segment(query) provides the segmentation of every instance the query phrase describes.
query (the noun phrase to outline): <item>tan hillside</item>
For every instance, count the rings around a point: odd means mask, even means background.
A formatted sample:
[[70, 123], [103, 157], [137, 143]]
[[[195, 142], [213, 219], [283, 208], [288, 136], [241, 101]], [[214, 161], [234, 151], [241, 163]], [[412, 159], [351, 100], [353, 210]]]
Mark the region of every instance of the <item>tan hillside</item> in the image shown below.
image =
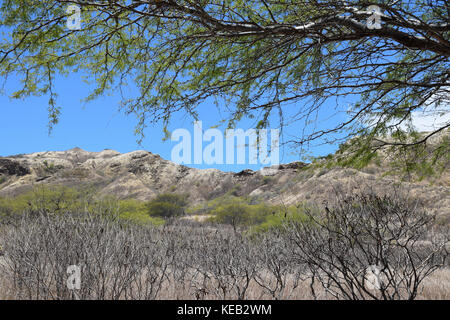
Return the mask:
[[[90, 152], [77, 148], [60, 152], [48, 151], [0, 158], [0, 196], [13, 196], [39, 185], [63, 185], [73, 187], [92, 187], [101, 194], [114, 195], [121, 199], [132, 198], [143, 200], [150, 200], [160, 193], [166, 192], [187, 193], [192, 204], [198, 203], [215, 198], [229, 192], [239, 196], [250, 196], [256, 199], [276, 204], [294, 204], [304, 201], [314, 202], [321, 204], [332, 198], [336, 189], [350, 194], [359, 188], [371, 188], [380, 193], [387, 192], [398, 182], [392, 177], [383, 177], [383, 168], [371, 165], [361, 171], [341, 168], [327, 169], [312, 169], [310, 165], [299, 163], [286, 164], [257, 171], [245, 170], [239, 173], [225, 172], [214, 169], [195, 169], [173, 163], [147, 151], [136, 151], [124, 154], [111, 150], [105, 150], [101, 152]], [[402, 187], [408, 191], [412, 197], [422, 200], [430, 209], [435, 209], [440, 216], [447, 216], [450, 212], [450, 186], [446, 172], [441, 179], [433, 184], [426, 181], [412, 183], [402, 182]]]

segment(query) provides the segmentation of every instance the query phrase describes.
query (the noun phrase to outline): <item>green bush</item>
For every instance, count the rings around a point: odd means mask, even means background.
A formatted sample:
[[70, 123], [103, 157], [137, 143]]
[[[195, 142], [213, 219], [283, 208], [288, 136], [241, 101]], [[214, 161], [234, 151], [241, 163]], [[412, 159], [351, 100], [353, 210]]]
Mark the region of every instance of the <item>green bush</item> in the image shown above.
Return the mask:
[[164, 218], [171, 218], [180, 216], [185, 213], [185, 208], [188, 204], [187, 200], [187, 196], [178, 194], [165, 193], [158, 195], [155, 199], [151, 201], [146, 204], [146, 208], [147, 212], [150, 216]]
[[250, 200], [243, 197], [238, 197], [231, 194], [231, 192], [221, 196], [213, 199], [205, 203], [200, 204], [194, 207], [188, 209], [188, 214], [213, 214], [213, 212], [216, 208], [230, 204], [237, 203], [237, 202], [242, 203], [250, 204]]
[[146, 203], [144, 202], [132, 199], [127, 200], [120, 200], [118, 203], [119, 217], [122, 219], [138, 225], [154, 225], [159, 226], [164, 224], [164, 220], [160, 218], [156, 217], [152, 217], [148, 215]]
[[90, 201], [91, 197], [87, 191], [81, 191], [66, 187], [37, 187], [30, 191], [12, 198], [5, 198], [2, 202], [2, 208], [19, 214], [25, 211], [31, 211], [49, 213], [60, 213], [68, 211], [78, 211], [83, 210]]
[[248, 203], [248, 199], [237, 197], [224, 197], [226, 198], [217, 199], [210, 204], [211, 209], [208, 213], [214, 216], [210, 221], [226, 224], [230, 224], [236, 231], [238, 226], [249, 227], [259, 225], [266, 221], [267, 217], [280, 211], [280, 207], [266, 204], [265, 203], [253, 204]]
[[171, 203], [177, 205], [181, 207], [185, 207], [188, 203], [187, 199], [187, 195], [182, 194], [168, 193], [164, 193], [159, 195], [152, 201], [155, 202], [164, 202]]
[[263, 176], [262, 181], [264, 185], [271, 183], [274, 179], [273, 177], [269, 176]]
[[284, 225], [288, 222], [304, 222], [308, 219], [303, 206], [290, 206], [286, 208], [279, 207], [275, 213], [269, 215], [265, 215], [264, 221], [257, 225], [251, 228], [251, 233], [262, 233], [282, 229]]
[[134, 200], [119, 200], [113, 197], [106, 197], [97, 195], [91, 188], [78, 189], [63, 187], [38, 187], [30, 191], [15, 197], [5, 198], [0, 198], [0, 221], [12, 218], [27, 212], [39, 212], [49, 214], [84, 213], [107, 215], [135, 224], [144, 225], [160, 225], [164, 224], [164, 219], [149, 216], [145, 202]]
[[250, 205], [240, 201], [236, 201], [235, 203], [230, 203], [218, 206], [210, 213], [214, 215], [213, 221], [216, 222], [226, 224], [230, 224], [234, 229], [236, 231], [237, 226], [247, 224], [249, 219]]

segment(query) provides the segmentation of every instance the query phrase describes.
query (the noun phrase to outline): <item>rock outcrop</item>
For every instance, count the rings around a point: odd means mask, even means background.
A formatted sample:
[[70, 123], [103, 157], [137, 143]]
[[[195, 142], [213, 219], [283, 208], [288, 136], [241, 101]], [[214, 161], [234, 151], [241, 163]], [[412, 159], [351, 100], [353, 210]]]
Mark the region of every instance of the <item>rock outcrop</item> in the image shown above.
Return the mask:
[[27, 168], [23, 166], [19, 163], [15, 161], [7, 159], [0, 159], [0, 174], [6, 175], [10, 175], [23, 176], [29, 174], [30, 172]]

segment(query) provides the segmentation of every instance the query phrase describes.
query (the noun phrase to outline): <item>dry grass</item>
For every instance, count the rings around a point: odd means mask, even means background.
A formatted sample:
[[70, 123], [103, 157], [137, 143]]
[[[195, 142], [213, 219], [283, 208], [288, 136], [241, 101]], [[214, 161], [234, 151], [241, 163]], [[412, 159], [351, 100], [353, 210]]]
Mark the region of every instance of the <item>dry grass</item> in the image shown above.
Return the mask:
[[425, 279], [419, 292], [418, 299], [425, 300], [450, 300], [450, 269], [445, 269], [437, 271], [428, 278]]
[[[157, 297], [158, 300], [215, 300], [219, 299], [230, 300], [236, 300], [237, 296], [232, 288], [224, 294], [219, 288], [217, 281], [210, 279], [206, 279], [192, 270], [185, 275], [186, 281], [178, 281], [173, 276], [169, 277], [163, 282], [161, 290]], [[273, 299], [284, 300], [310, 300], [314, 299], [310, 289], [311, 283], [309, 279], [302, 279], [299, 277], [289, 276], [286, 280], [286, 286], [276, 296], [272, 295], [265, 289], [253, 280], [249, 285], [246, 296], [246, 300], [269, 300]], [[418, 300], [450, 300], [450, 268], [437, 271], [424, 281], [419, 291]], [[0, 278], [0, 300], [9, 300], [20, 299], [20, 294], [14, 292], [10, 289], [12, 286], [4, 276]], [[316, 283], [314, 287], [318, 300], [331, 300], [336, 299]], [[270, 284], [273, 280], [268, 275], [265, 280], [266, 284]]]

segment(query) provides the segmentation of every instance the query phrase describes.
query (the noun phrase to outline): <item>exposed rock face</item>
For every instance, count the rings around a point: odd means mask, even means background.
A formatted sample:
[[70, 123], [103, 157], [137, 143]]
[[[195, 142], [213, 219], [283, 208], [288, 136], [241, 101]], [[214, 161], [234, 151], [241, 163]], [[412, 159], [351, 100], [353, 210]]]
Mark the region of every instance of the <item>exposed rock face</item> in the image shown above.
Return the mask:
[[[224, 172], [214, 169], [205, 169], [201, 170], [179, 165], [163, 159], [158, 155], [141, 150], [124, 154], [111, 150], [106, 150], [99, 152], [90, 152], [76, 148], [67, 151], [59, 152], [44, 152], [0, 158], [0, 196], [15, 195], [39, 185], [63, 185], [73, 187], [93, 187], [102, 194], [116, 196], [120, 198], [134, 198], [142, 200], [150, 200], [160, 193], [166, 192], [187, 193], [191, 202], [196, 203], [212, 199], [229, 192], [239, 196], [250, 196], [269, 203], [290, 205], [304, 201], [313, 201], [320, 204], [330, 200], [337, 189], [350, 194], [361, 188], [370, 188], [380, 193], [390, 192], [390, 187], [397, 182], [391, 178], [383, 177], [380, 167], [361, 171], [351, 169], [311, 170], [306, 163], [297, 162], [266, 168], [258, 171], [244, 170], [238, 173]], [[443, 215], [450, 214], [450, 183], [447, 174], [439, 182], [431, 186], [427, 182], [403, 184], [413, 198], [420, 199], [430, 208]]]
[[28, 190], [37, 185], [63, 185], [72, 187], [83, 186], [94, 186], [100, 193], [114, 195], [120, 198], [135, 198], [143, 200], [148, 200], [163, 192], [177, 192], [190, 194], [190, 199], [194, 202], [201, 201], [209, 198], [213, 195], [217, 196], [223, 194], [233, 187], [234, 182], [226, 178], [232, 178], [233, 173], [225, 173], [214, 169], [200, 170], [186, 167], [163, 159], [159, 156], [143, 150], [136, 151], [124, 154], [111, 150], [106, 150], [99, 152], [88, 152], [78, 148], [60, 152], [42, 152], [5, 158], [0, 158], [0, 176], [4, 178], [0, 186], [0, 195], [14, 195]]
[[277, 168], [282, 170], [285, 169], [301, 169], [307, 166], [307, 164], [302, 162], [291, 162], [293, 163], [284, 164], [280, 164]]
[[247, 169], [234, 174], [235, 177], [240, 177], [251, 176], [255, 174], [255, 172], [253, 170]]
[[9, 175], [23, 176], [28, 174], [30, 173], [29, 169], [23, 166], [19, 163], [15, 161], [7, 159], [0, 159], [0, 174]]

